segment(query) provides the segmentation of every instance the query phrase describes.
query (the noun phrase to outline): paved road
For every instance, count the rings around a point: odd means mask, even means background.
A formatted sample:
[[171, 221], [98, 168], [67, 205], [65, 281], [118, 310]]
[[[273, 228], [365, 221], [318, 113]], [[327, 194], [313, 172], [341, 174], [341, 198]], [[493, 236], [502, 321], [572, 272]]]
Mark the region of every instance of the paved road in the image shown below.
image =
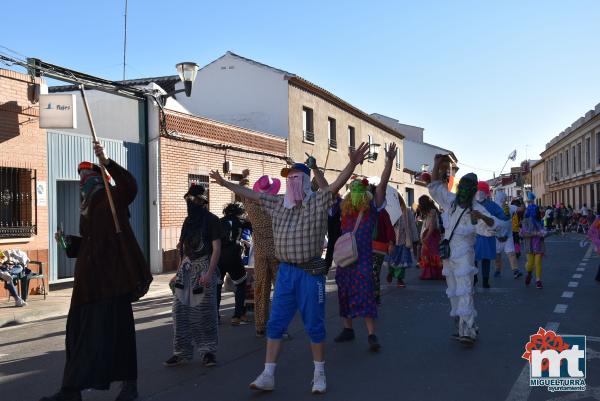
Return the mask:
[[[340, 328], [335, 292], [329, 294], [327, 308], [327, 355], [328, 393], [317, 398], [344, 401], [373, 399], [382, 400], [551, 400], [600, 399], [600, 286], [593, 279], [600, 259], [579, 245], [579, 237], [572, 236], [548, 238], [548, 254], [544, 261], [544, 289], [524, 288], [523, 279], [515, 281], [506, 266], [503, 277], [493, 279], [491, 290], [477, 289], [476, 299], [481, 335], [475, 347], [467, 348], [448, 339], [452, 329], [443, 282], [423, 282], [418, 280], [416, 269], [409, 270], [406, 289], [386, 288], [380, 315], [378, 331], [383, 347], [379, 354], [368, 353], [364, 327], [357, 323], [357, 338], [354, 343], [337, 345], [331, 341]], [[311, 400], [312, 361], [300, 322], [296, 319], [289, 330], [295, 338], [284, 344], [284, 351], [277, 368], [276, 392], [265, 394], [251, 392], [247, 386], [261, 370], [264, 356], [264, 340], [254, 338], [253, 326], [239, 327], [221, 326], [221, 344], [216, 368], [204, 368], [198, 360], [188, 366], [166, 369], [161, 363], [170, 356], [172, 336], [169, 298], [157, 298], [136, 303], [135, 310], [137, 325], [141, 399], [154, 401], [179, 400]], [[65, 319], [59, 318], [0, 330], [0, 388], [2, 399], [20, 401], [37, 400], [40, 396], [54, 391], [60, 382], [64, 359], [64, 335]], [[530, 335], [549, 325], [562, 333], [588, 335], [587, 391], [583, 393], [551, 393], [541, 388], [530, 389], [528, 365], [520, 357]], [[108, 392], [84, 392], [84, 400], [113, 400], [117, 391]], [[558, 304], [567, 305], [564, 313], [553, 312]], [[231, 303], [226, 301], [224, 315], [231, 315]], [[565, 290], [573, 292], [572, 298], [563, 298]]]

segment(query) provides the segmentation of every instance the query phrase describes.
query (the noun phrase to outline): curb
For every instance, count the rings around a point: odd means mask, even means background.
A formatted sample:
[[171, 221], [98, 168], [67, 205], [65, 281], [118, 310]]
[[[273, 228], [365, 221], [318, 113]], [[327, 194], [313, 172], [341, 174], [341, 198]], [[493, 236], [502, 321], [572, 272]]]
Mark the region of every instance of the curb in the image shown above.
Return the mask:
[[[65, 304], [65, 308], [52, 309], [47, 312], [36, 311], [35, 309], [31, 309], [17, 318], [15, 318], [16, 314], [13, 314], [13, 318], [0, 319], [0, 329], [21, 325], [27, 323], [42, 321], [59, 317], [67, 317], [69, 309], [69, 304]], [[134, 307], [136, 303], [142, 301], [147, 301], [164, 297], [171, 294], [171, 290], [161, 290], [146, 296], [132, 304]]]

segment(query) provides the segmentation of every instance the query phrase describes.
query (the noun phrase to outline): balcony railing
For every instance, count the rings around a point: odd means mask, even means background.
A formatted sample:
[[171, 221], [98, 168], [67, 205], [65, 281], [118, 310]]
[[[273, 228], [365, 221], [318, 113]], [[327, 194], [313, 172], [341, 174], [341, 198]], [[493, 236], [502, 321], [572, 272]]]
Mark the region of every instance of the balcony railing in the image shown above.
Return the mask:
[[304, 141], [305, 141], [309, 142], [314, 143], [314, 133], [310, 131], [304, 131], [303, 134]]
[[356, 150], [355, 146], [350, 146], [348, 147], [349, 151], [350, 152], [354, 152]]
[[337, 149], [337, 140], [332, 138], [329, 138], [329, 147], [333, 149]]

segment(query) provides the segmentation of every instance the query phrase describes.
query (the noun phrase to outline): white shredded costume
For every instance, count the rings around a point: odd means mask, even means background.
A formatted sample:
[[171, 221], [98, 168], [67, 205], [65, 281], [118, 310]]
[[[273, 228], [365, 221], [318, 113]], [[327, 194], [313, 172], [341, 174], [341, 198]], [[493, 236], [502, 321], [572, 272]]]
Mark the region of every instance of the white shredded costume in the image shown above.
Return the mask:
[[443, 269], [442, 273], [446, 278], [447, 288], [446, 292], [451, 304], [450, 316], [458, 322], [458, 336], [476, 338], [478, 329], [475, 323], [476, 313], [473, 296], [474, 291], [473, 284], [474, 276], [477, 272], [477, 268], [474, 264], [475, 254], [474, 248], [477, 230], [484, 231], [492, 229], [498, 224], [498, 220], [489, 214], [484, 207], [473, 199], [472, 210], [477, 210], [483, 215], [494, 219], [494, 226], [489, 227], [480, 219], [476, 225], [471, 224], [471, 214], [468, 209], [463, 215], [464, 209], [454, 203], [456, 195], [448, 190], [445, 182], [435, 181], [428, 185], [430, 196], [444, 209], [447, 218], [444, 238], [449, 239], [455, 226], [454, 234], [450, 243], [450, 259], [443, 259]]

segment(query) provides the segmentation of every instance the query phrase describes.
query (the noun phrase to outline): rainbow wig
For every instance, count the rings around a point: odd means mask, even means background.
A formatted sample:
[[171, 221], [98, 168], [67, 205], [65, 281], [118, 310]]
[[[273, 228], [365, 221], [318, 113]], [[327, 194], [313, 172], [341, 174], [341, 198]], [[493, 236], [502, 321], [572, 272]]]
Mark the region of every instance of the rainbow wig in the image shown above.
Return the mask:
[[342, 215], [351, 215], [359, 213], [361, 211], [365, 212], [369, 210], [370, 204], [373, 196], [369, 190], [369, 184], [367, 179], [354, 179], [350, 185], [350, 190], [343, 200], [341, 206]]

